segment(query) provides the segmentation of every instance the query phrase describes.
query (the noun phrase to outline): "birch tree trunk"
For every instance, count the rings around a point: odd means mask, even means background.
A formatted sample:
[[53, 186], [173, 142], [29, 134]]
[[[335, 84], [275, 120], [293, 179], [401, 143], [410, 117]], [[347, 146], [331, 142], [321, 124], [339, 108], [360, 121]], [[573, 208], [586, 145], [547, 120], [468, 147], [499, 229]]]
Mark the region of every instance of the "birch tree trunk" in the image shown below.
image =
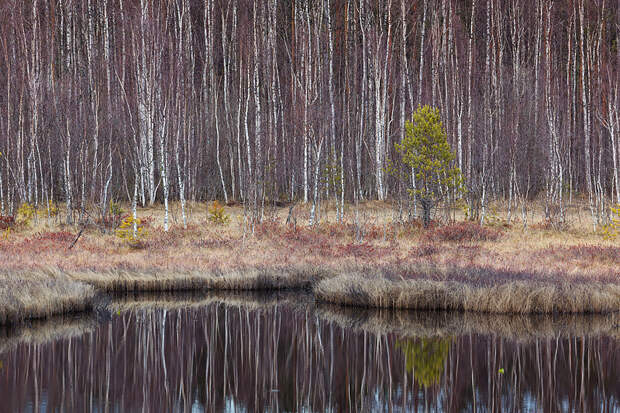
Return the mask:
[[[150, 206], [154, 203], [156, 194], [155, 177], [154, 142], [154, 81], [153, 64], [155, 63], [148, 59], [147, 39], [152, 42], [152, 36], [147, 29], [149, 25], [154, 22], [149, 21], [149, 1], [145, 0], [140, 0], [140, 19], [139, 44], [137, 48], [139, 52], [136, 58], [137, 99], [139, 131], [140, 135], [140, 148], [141, 152], [140, 165], [141, 184], [146, 191]], [[143, 205], [146, 201], [146, 198], [143, 194], [142, 199]], [[149, 42], [149, 47], [153, 46]]]
[[[328, 62], [329, 68], [328, 83], [330, 107], [330, 133], [332, 152], [332, 162], [337, 163], [335, 146], [336, 142], [335, 107], [334, 84], [333, 80], [334, 76], [333, 59], [333, 38], [332, 34], [331, 11], [330, 0], [327, 0], [326, 5], [326, 14], [328, 37]], [[340, 223], [341, 219], [342, 209], [337, 205], [337, 219]], [[328, 177], [333, 181], [335, 177]], [[336, 199], [338, 201], [337, 196]]]
[[[256, 209], [260, 198], [261, 198], [263, 181], [262, 149], [261, 144], [262, 137], [261, 122], [262, 115], [261, 110], [260, 90], [261, 86], [259, 72], [259, 57], [258, 34], [258, 1], [254, 0], [254, 23], [253, 28], [254, 32], [253, 53], [254, 60], [253, 69], [253, 80], [252, 91], [254, 100], [255, 110], [254, 118], [255, 122], [255, 128], [254, 135], [255, 139], [256, 169], [254, 183], [254, 203]], [[258, 218], [258, 209], [257, 209], [254, 212]]]
[[168, 232], [169, 226], [169, 169], [167, 137], [168, 132], [167, 127], [168, 116], [167, 115], [166, 106], [164, 106], [158, 132], [159, 132], [160, 160], [160, 170], [163, 189], [164, 201], [164, 231]]
[[[417, 105], [420, 106], [422, 105], [423, 77], [424, 69], [424, 64], [425, 30], [426, 25], [425, 25], [427, 13], [427, 8], [428, 0], [423, 0], [423, 12], [422, 16], [421, 29], [420, 52], [419, 71], [418, 91], [417, 100]], [[475, 0], [473, 0], [475, 6]]]
[[[616, 196], [616, 203], [620, 205], [620, 189], [619, 166], [618, 154], [619, 148], [618, 136], [620, 129], [619, 100], [620, 99], [619, 88], [617, 83], [614, 88], [610, 88], [609, 94], [607, 98], [606, 118], [602, 122], [607, 129], [610, 137], [610, 143], [612, 154], [612, 162], [613, 168], [612, 173]], [[614, 81], [610, 78], [610, 84]]]
[[473, 126], [472, 99], [472, 83], [473, 57], [474, 51], [473, 47], [475, 39], [474, 27], [476, 15], [475, 13], [476, 9], [476, 0], [472, 0], [472, 5], [470, 23], [468, 53], [468, 87], [467, 85], [468, 93], [468, 123], [467, 140], [468, 138], [467, 147], [467, 169], [466, 178], [471, 184], [473, 181], [472, 173], [473, 155], [472, 149], [474, 142]]
[[[212, 115], [209, 119], [215, 130], [216, 148], [216, 161], [220, 178], [220, 182], [224, 197], [225, 203], [228, 203], [228, 194], [224, 178], [220, 155], [220, 128], [218, 114], [219, 110], [218, 93], [214, 70], [213, 71], [214, 61], [214, 40], [215, 32], [213, 12], [214, 1], [207, 1], [205, 5], [204, 26], [205, 54], [206, 65], [205, 66], [205, 83], [208, 76], [209, 84], [208, 89], [211, 96], [205, 96], [205, 104], [210, 103]], [[205, 87], [205, 92], [208, 90]]]
[[71, 163], [70, 159], [71, 151], [71, 133], [70, 128], [69, 121], [67, 118], [66, 123], [65, 150], [64, 169], [64, 184], [66, 204], [66, 221], [67, 225], [73, 224], [72, 213], [72, 186]]
[[586, 62], [585, 49], [586, 45], [585, 32], [585, 17], [584, 6], [585, 0], [579, 0], [580, 34], [580, 47], [581, 69], [582, 108], [583, 114], [585, 165], [585, 175], [590, 207], [593, 223], [594, 231], [596, 231], [597, 223], [593, 201], [593, 192], [591, 166], [590, 143], [591, 126], [590, 123], [590, 112], [587, 89], [586, 70]]

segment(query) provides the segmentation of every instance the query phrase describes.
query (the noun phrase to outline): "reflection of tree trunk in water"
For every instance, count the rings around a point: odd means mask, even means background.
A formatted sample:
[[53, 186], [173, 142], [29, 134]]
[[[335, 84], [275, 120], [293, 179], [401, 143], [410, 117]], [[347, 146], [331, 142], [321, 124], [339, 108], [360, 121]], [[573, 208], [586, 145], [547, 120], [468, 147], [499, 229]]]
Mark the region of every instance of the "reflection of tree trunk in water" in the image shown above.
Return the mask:
[[[21, 391], [5, 396], [4, 405], [10, 412], [23, 410], [15, 403], [43, 402], [43, 388], [47, 391], [49, 411], [64, 410], [53, 403], [64, 403], [64, 408], [103, 409], [106, 400], [123, 411], [188, 410], [196, 403], [221, 411], [230, 406], [243, 406], [250, 411], [280, 410], [284, 411], [327, 410], [359, 411], [376, 409], [412, 411], [476, 411], [481, 400], [487, 410], [520, 411], [523, 403], [538, 411], [554, 411], [570, 405], [570, 411], [597, 411], [603, 406], [612, 411], [619, 392], [615, 385], [618, 347], [613, 338], [593, 336], [577, 340], [560, 336], [528, 337], [518, 343], [511, 338], [474, 333], [449, 339], [448, 352], [435, 363], [429, 360], [437, 347], [428, 344], [443, 342], [438, 338], [403, 337], [398, 333], [375, 330], [355, 311], [355, 329], [343, 328], [341, 324], [318, 316], [311, 310], [287, 311], [280, 305], [258, 309], [218, 304], [181, 309], [133, 309], [92, 328], [94, 332], [79, 332], [79, 338], [57, 341], [52, 344], [25, 344], [1, 355], [6, 369], [0, 377], [0, 388], [18, 384]], [[405, 343], [424, 350], [415, 361], [405, 349]], [[438, 373], [436, 382], [423, 380], [429, 371]], [[427, 334], [412, 328], [406, 334]], [[93, 371], [94, 375], [80, 375], [84, 371]]]
[[473, 341], [472, 336], [473, 335], [469, 334], [469, 339], [470, 361], [471, 379], [472, 389], [473, 409], [473, 413], [476, 413], [477, 409], [476, 396], [475, 373], [474, 363], [473, 356]]
[[581, 373], [580, 394], [582, 411], [587, 411], [585, 404], [586, 391], [585, 388], [585, 370], [586, 372], [585, 363], [585, 337], [581, 337]]

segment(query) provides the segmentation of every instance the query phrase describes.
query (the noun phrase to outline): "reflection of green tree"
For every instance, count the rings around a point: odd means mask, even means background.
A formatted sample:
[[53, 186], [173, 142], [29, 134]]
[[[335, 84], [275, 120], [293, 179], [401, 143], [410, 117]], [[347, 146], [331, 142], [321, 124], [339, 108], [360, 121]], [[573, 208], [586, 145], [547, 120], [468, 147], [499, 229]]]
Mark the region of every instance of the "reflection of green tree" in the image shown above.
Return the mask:
[[415, 378], [418, 383], [424, 387], [428, 387], [438, 383], [442, 374], [444, 363], [448, 355], [451, 344], [451, 340], [445, 339], [424, 338], [419, 340], [408, 340], [398, 341], [396, 345], [405, 355], [407, 372], [414, 372]]

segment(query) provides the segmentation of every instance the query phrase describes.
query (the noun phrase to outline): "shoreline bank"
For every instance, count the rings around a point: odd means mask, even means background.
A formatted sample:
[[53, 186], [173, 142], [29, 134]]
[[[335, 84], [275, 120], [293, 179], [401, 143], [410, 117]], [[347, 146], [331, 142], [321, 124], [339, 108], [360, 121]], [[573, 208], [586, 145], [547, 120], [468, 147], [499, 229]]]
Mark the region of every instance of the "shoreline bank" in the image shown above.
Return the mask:
[[[318, 302], [334, 304], [345, 307], [382, 308], [416, 310], [441, 310], [474, 313], [519, 314], [603, 314], [620, 312], [620, 283], [604, 282], [572, 282], [532, 279], [503, 280], [490, 278], [484, 284], [474, 278], [470, 281], [451, 279], [442, 274], [443, 280], [431, 272], [413, 279], [385, 275], [380, 267], [357, 270], [351, 268], [338, 271], [328, 266], [269, 267], [182, 273], [158, 271], [137, 271], [121, 270], [102, 272], [65, 272], [58, 270], [45, 270], [0, 275], [0, 324], [13, 324], [28, 319], [42, 319], [61, 314], [93, 311], [99, 304], [100, 296], [107, 293], [127, 292], [240, 291], [305, 290]], [[388, 274], [394, 274], [393, 268]]]
[[315, 301], [311, 293], [305, 292], [280, 290], [282, 291], [220, 291], [176, 293], [112, 293], [109, 298], [107, 314], [88, 314], [60, 315], [19, 324], [0, 326], [0, 355], [12, 350], [23, 343], [45, 344], [60, 339], [77, 338], [96, 331], [101, 322], [130, 313], [136, 314], [160, 310], [169, 311], [200, 311], [205, 307], [226, 308], [242, 311], [274, 311], [278, 308], [287, 308], [295, 312], [309, 312], [323, 322], [332, 323], [338, 327], [356, 332], [378, 335], [394, 334], [402, 338], [446, 338], [460, 336], [476, 335], [497, 336], [524, 343], [540, 339], [554, 339], [572, 337], [591, 337], [606, 336], [616, 339], [620, 338], [620, 312], [605, 314], [498, 314], [451, 311], [394, 311], [390, 309], [349, 307]]

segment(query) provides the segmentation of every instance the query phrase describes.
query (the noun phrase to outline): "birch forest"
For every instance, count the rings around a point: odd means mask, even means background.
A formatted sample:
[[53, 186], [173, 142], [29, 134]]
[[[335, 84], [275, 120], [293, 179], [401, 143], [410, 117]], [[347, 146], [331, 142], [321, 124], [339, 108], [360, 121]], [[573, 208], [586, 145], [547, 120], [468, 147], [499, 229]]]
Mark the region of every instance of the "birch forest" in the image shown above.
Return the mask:
[[141, 205], [218, 199], [257, 206], [276, 201], [335, 199], [341, 204], [363, 199], [394, 200], [403, 194], [400, 181], [386, 173], [386, 163], [397, 155], [393, 145], [403, 138], [405, 122], [420, 104], [439, 108], [444, 128], [467, 187], [464, 197], [470, 205], [483, 210], [490, 200], [503, 199], [516, 207], [527, 200], [542, 199], [548, 214], [561, 214], [565, 205], [580, 200], [596, 224], [610, 203], [620, 203], [620, 4], [611, 0], [30, 0], [0, 0], [0, 199], [2, 214], [11, 214], [24, 202], [43, 208], [51, 203], [62, 204], [69, 222], [73, 211], [99, 211], [104, 214], [113, 200]]

